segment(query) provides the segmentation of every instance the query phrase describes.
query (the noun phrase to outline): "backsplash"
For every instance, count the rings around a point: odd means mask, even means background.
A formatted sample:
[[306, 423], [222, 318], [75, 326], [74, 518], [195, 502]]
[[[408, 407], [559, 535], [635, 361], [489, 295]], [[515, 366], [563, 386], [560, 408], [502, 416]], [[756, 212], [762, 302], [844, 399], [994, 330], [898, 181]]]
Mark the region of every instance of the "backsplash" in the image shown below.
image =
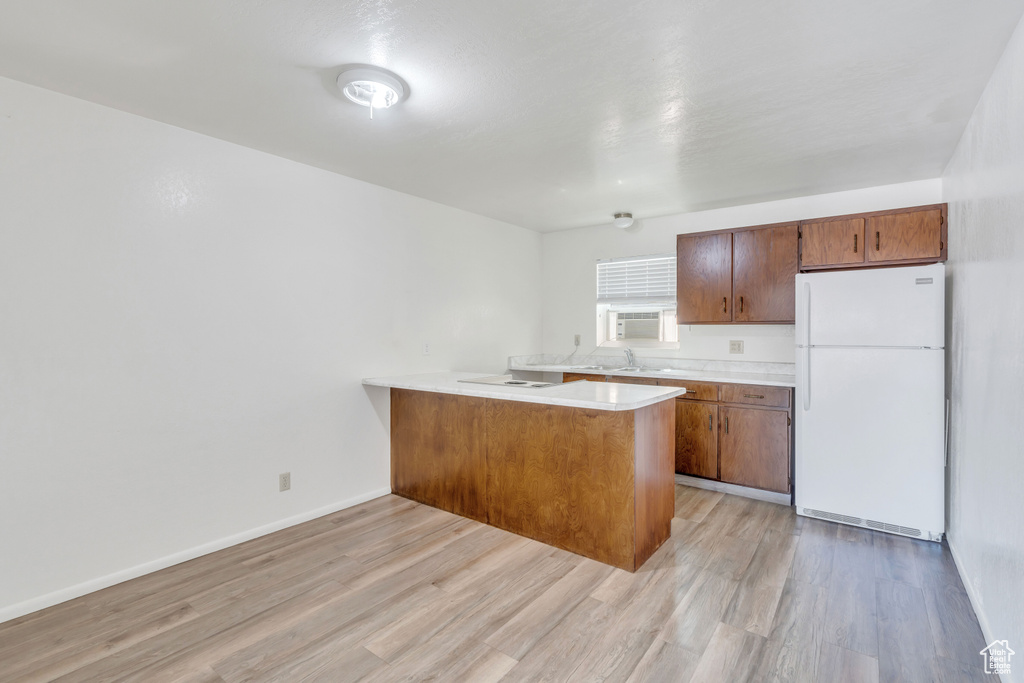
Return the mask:
[[[688, 359], [668, 357], [663, 355], [644, 355], [638, 352], [636, 356], [636, 364], [662, 368], [708, 372], [747, 373], [763, 373], [773, 375], [795, 375], [795, 363], [700, 359]], [[622, 351], [616, 354], [539, 354], [508, 357], [508, 370], [530, 370], [532, 366], [563, 365], [581, 366], [588, 365], [604, 366], [610, 369], [621, 367], [626, 363]]]
[[[772, 363], [795, 363], [795, 325], [683, 325], [678, 327], [679, 349], [645, 347], [643, 340], [629, 345], [638, 358], [656, 357], [669, 359], [705, 361], [709, 360]], [[577, 353], [585, 353], [589, 355], [623, 357], [625, 345], [591, 347], [581, 346]], [[742, 353], [730, 353], [730, 341], [742, 342]]]

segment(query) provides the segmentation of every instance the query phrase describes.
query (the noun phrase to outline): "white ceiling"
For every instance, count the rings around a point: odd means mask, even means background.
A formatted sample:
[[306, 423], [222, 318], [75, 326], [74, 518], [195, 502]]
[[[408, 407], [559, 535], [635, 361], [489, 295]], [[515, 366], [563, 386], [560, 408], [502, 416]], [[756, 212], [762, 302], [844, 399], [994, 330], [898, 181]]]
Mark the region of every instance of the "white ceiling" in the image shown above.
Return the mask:
[[[521, 0], [482, 2], [478, 0], [175, 0], [0, 0], [0, 74], [540, 231], [607, 223], [616, 210], [645, 217], [940, 176], [1022, 11], [1024, 0], [850, 0], [843, 2], [812, 0]], [[367, 110], [345, 101], [333, 83], [342, 65], [356, 63], [384, 66], [406, 80], [412, 93], [404, 103], [369, 120]]]

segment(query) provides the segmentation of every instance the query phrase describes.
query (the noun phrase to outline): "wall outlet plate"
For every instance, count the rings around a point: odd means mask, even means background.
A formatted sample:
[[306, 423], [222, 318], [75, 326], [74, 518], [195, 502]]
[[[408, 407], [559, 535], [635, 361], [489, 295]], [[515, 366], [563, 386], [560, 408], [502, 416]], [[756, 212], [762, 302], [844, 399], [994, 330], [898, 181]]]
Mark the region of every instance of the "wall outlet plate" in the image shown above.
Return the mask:
[[290, 490], [291, 486], [290, 472], [286, 472], [279, 475], [279, 491], [283, 492]]
[[741, 340], [730, 340], [729, 345], [729, 354], [744, 354], [744, 342]]

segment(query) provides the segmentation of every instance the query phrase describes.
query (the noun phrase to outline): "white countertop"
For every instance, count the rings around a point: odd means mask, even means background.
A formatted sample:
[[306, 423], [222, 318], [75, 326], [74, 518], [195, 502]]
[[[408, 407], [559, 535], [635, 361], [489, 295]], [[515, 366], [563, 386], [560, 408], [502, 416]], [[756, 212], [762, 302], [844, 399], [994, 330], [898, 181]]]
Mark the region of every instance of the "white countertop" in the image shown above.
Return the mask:
[[386, 377], [366, 378], [361, 381], [365, 385], [404, 389], [495, 399], [613, 411], [634, 410], [685, 394], [685, 388], [581, 381], [541, 388], [518, 387], [464, 383], [459, 380], [493, 376], [493, 373], [449, 372]]
[[[734, 362], [687, 362], [692, 365], [702, 365], [703, 367], [675, 367], [665, 371], [659, 370], [632, 372], [617, 372], [616, 368], [626, 364], [612, 365], [598, 369], [585, 369], [579, 366], [603, 364], [611, 359], [607, 357], [583, 357], [575, 362], [553, 362], [547, 358], [535, 356], [531, 357], [513, 357], [509, 359], [508, 369], [514, 371], [528, 371], [591, 374], [598, 376], [610, 375], [624, 377], [660, 378], [678, 380], [689, 380], [707, 382], [750, 384], [769, 386], [796, 387], [795, 374], [786, 372], [793, 364]], [[648, 359], [638, 358], [638, 365]], [[599, 358], [601, 362], [592, 362]]]

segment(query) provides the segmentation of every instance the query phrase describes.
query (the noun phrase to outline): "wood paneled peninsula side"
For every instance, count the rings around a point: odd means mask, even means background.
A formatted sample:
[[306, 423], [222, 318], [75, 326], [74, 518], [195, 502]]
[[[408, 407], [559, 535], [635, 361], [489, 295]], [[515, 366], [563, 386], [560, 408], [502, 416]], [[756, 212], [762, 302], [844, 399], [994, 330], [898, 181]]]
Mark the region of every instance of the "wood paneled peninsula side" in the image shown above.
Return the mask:
[[393, 493], [488, 524], [634, 572], [669, 538], [674, 506], [675, 399], [685, 388], [583, 382], [532, 388], [472, 384], [459, 381], [479, 377], [480, 373], [443, 373], [366, 379], [363, 384], [391, 388], [391, 483]]

